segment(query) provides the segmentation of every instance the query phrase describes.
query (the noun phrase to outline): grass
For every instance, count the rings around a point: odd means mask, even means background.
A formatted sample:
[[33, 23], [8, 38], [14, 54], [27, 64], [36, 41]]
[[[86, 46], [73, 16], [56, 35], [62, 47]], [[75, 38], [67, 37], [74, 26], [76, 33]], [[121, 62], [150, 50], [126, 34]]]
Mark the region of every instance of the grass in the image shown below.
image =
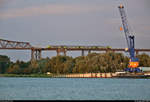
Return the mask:
[[45, 78], [43, 77], [47, 78], [50, 77], [50, 78], [54, 76], [51, 74], [50, 75], [44, 74], [0, 74], [0, 77], [37, 77], [37, 78], [41, 77]]

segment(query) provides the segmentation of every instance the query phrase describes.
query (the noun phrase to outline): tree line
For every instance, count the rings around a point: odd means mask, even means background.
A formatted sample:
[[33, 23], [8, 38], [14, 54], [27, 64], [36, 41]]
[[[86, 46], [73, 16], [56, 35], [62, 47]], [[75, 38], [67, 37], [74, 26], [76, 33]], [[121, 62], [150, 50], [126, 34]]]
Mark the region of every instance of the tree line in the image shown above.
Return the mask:
[[[129, 58], [121, 53], [108, 52], [106, 53], [91, 53], [86, 56], [81, 56], [73, 58], [74, 57], [64, 56], [57, 56], [50, 58], [44, 58], [40, 60], [31, 62], [31, 61], [26, 62], [17, 60], [16, 62], [12, 62], [9, 57], [4, 55], [0, 55], [0, 73], [3, 74], [7, 73], [8, 74], [43, 74], [48, 72], [56, 74], [60, 74], [77, 73], [92, 73], [103, 72], [101, 73], [108, 72], [115, 72], [119, 70], [123, 70], [128, 66]], [[145, 67], [150, 67], [150, 56], [147, 54], [144, 53], [136, 56], [140, 59], [139, 60], [140, 66]]]

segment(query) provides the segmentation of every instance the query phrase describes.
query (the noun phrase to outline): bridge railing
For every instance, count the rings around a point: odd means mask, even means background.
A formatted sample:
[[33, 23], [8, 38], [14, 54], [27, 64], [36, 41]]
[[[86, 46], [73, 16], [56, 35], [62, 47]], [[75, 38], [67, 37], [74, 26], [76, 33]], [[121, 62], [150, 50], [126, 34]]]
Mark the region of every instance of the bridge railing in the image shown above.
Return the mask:
[[70, 45], [49, 45], [45, 48], [78, 48], [85, 49], [89, 49], [102, 48], [110, 48], [112, 47], [106, 46], [78, 46], [74, 45], [76, 46]]

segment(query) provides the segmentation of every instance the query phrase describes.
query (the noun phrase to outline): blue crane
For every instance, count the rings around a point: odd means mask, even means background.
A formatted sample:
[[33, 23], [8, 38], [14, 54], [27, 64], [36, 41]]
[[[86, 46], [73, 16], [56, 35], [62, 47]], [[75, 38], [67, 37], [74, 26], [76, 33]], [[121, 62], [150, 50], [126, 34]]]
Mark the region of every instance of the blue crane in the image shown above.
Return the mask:
[[127, 43], [128, 48], [125, 50], [128, 51], [130, 56], [130, 60], [128, 66], [128, 68], [125, 68], [125, 71], [132, 72], [141, 72], [139, 68], [138, 69], [139, 63], [139, 59], [135, 57], [135, 44], [134, 40], [135, 36], [132, 34], [130, 34], [128, 24], [127, 18], [124, 8], [124, 6], [122, 4], [118, 7], [120, 12], [123, 28], [122, 29], [124, 30], [125, 36]]

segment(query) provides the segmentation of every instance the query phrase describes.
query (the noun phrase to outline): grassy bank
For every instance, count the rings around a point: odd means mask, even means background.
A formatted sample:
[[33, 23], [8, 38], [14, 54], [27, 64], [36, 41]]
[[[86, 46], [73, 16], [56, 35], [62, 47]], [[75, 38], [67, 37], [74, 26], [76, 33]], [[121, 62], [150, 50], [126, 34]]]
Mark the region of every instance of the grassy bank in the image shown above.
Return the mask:
[[35, 77], [40, 78], [38, 77], [48, 78], [51, 77], [49, 78], [53, 77], [53, 74], [48, 75], [46, 74], [0, 74], [0, 77]]

